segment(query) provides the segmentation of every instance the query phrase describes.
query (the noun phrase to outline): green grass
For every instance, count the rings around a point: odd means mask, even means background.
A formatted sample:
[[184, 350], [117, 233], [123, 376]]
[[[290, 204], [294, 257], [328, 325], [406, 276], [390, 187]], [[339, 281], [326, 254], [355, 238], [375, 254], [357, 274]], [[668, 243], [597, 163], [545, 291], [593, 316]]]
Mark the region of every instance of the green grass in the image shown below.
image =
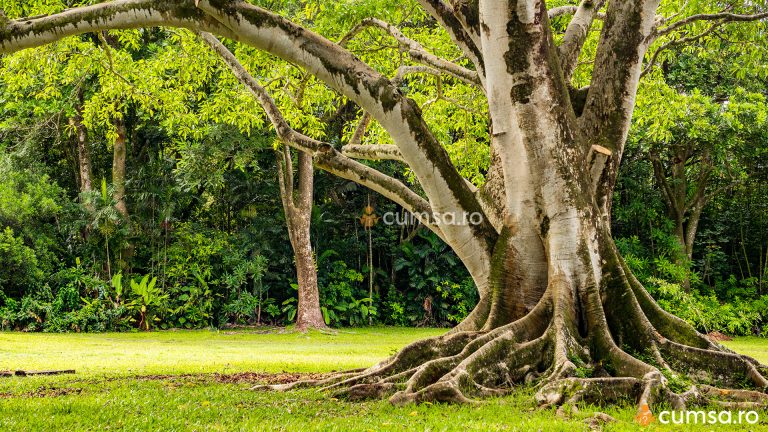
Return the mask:
[[[375, 328], [339, 331], [336, 335], [320, 334], [191, 331], [121, 334], [34, 334], [0, 333], [0, 369], [44, 369], [75, 368], [77, 375], [48, 377], [0, 378], [0, 431], [141, 430], [244, 430], [328, 431], [431, 430], [483, 431], [494, 430], [541, 431], [587, 431], [584, 420], [597, 409], [585, 406], [569, 420], [558, 419], [551, 410], [536, 409], [530, 390], [522, 389], [511, 396], [487, 401], [477, 406], [437, 405], [429, 404], [395, 407], [384, 401], [354, 403], [333, 399], [331, 395], [312, 390], [275, 393], [251, 391], [249, 382], [226, 383], [212, 375], [190, 375], [148, 379], [140, 376], [151, 374], [193, 374], [211, 372], [321, 372], [371, 365], [413, 340], [439, 334], [444, 330]], [[600, 409], [619, 421], [605, 426], [605, 431], [634, 431], [640, 429], [632, 421], [636, 411], [631, 404]], [[768, 430], [768, 412], [762, 412], [761, 425], [678, 427], [655, 424], [641, 430], [728, 430], [753, 431]], [[727, 344], [732, 348], [768, 362], [768, 339], [741, 338]]]
[[335, 334], [284, 332], [263, 333], [243, 331], [174, 331], [143, 333], [67, 334], [25, 333], [0, 333], [0, 370], [33, 369], [74, 369], [85, 375], [116, 375], [201, 373], [210, 372], [230, 373], [246, 371], [269, 372], [325, 372], [369, 366], [390, 355], [412, 341], [444, 333], [445, 329], [374, 328], [341, 330]]
[[731, 341], [723, 342], [724, 345], [735, 351], [752, 357], [758, 360], [764, 364], [768, 364], [768, 339], [755, 337], [740, 337]]

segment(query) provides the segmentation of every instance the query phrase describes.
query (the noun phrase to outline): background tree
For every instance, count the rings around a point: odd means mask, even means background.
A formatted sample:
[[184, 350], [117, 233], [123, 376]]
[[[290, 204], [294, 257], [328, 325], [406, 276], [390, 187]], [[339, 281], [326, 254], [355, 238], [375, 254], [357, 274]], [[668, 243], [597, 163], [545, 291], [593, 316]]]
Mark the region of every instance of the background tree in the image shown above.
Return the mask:
[[[761, 296], [759, 270], [751, 280], [748, 272], [739, 271], [745, 261], [751, 261], [753, 266], [760, 266], [764, 240], [759, 233], [750, 239], [741, 232], [760, 233], [758, 225], [748, 229], [747, 219], [740, 214], [749, 213], [757, 223], [761, 217], [756, 217], [759, 206], [746, 205], [742, 197], [754, 196], [762, 177], [759, 166], [766, 147], [764, 114], [765, 46], [757, 41], [762, 36], [759, 28], [753, 32], [744, 26], [716, 27], [697, 38], [670, 45], [652, 57], [655, 61], [645, 71], [614, 208], [614, 234], [620, 239], [621, 249], [636, 272], [646, 283], [671, 288], [670, 284], [659, 284], [660, 278], [687, 286], [691, 278], [690, 297], [684, 301], [681, 298], [667, 304], [696, 304], [689, 312], [678, 306], [674, 311], [688, 318], [695, 316], [712, 316], [705, 328], [717, 328], [720, 315], [730, 332], [743, 325], [744, 320], [728, 310], [728, 304], [738, 299], [756, 299]], [[675, 199], [684, 211], [682, 223], [668, 203], [663, 203], [664, 189], [660, 186], [667, 184], [667, 191], [687, 195], [682, 199]], [[667, 174], [666, 182], [655, 175], [652, 163], [647, 158], [652, 155], [658, 156], [656, 174]], [[695, 154], [684, 164], [674, 165], [669, 162], [683, 160], [688, 152]], [[712, 203], [695, 214], [691, 211], [704, 201]], [[707, 187], [706, 193], [696, 195], [697, 183]], [[647, 198], [658, 194], [658, 205]], [[686, 227], [692, 248], [686, 247]], [[685, 249], [692, 253], [687, 260], [683, 252]], [[747, 304], [739, 308], [750, 314]], [[656, 297], [665, 296], [661, 291], [654, 291]], [[712, 165], [702, 171], [701, 166]]]
[[301, 152], [298, 156], [298, 189], [294, 184], [294, 175], [293, 160], [289, 147], [283, 145], [281, 150], [276, 151], [281, 200], [283, 204], [291, 244], [294, 251], [298, 281], [298, 298], [296, 316], [296, 325], [298, 329], [303, 330], [307, 328], [326, 328], [320, 307], [316, 265], [310, 238], [310, 228], [312, 213], [314, 185], [313, 186], [314, 172], [311, 159]]
[[[663, 98], [665, 106], [651, 101], [644, 105], [637, 122], [640, 132], [634, 136], [652, 164], [654, 176], [663, 197], [668, 217], [674, 222], [674, 233], [679, 245], [680, 251], [675, 258], [678, 264], [690, 268], [693, 258], [693, 249], [700, 220], [705, 207], [718, 195], [746, 178], [745, 168], [754, 158], [756, 149], [761, 146], [766, 126], [765, 97], [759, 94], [746, 94], [742, 91], [734, 94], [727, 100], [719, 104], [700, 94], [680, 95], [673, 92]], [[684, 280], [685, 287], [690, 287], [690, 277]]]

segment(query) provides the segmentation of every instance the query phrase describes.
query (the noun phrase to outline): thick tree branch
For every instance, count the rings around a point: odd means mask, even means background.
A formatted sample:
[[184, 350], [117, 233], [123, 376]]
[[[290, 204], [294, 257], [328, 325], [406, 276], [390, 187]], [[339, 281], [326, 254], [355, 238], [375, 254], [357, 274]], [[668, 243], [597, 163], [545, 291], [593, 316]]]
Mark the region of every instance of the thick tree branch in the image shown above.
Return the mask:
[[158, 2], [150, 0], [119, 0], [71, 9], [49, 16], [41, 16], [9, 21], [0, 28], [0, 53], [8, 53], [52, 43], [65, 37], [91, 32], [114, 29], [127, 29], [139, 27], [172, 26], [193, 29], [199, 28], [214, 31], [226, 37], [236, 37], [231, 31], [195, 7], [195, 0], [172, 2]]
[[579, 119], [586, 136], [598, 141], [590, 143], [601, 145], [611, 150], [624, 150], [615, 148], [625, 141], [632, 115], [641, 69], [642, 59], [648, 47], [648, 37], [651, 33], [659, 0], [644, 0], [627, 2], [609, 2], [607, 15], [612, 18], [606, 21], [598, 47], [593, 76], [583, 114]]
[[595, 192], [595, 200], [605, 219], [611, 214], [612, 196], [634, 109], [637, 90], [639, 83], [643, 59], [648, 48], [649, 38], [654, 26], [656, 13], [660, 0], [637, 0], [635, 1], [610, 1], [597, 50], [592, 77], [583, 110], [578, 122], [578, 131], [583, 145], [582, 150], [586, 155], [592, 146], [597, 145], [612, 151]]
[[440, 76], [441, 72], [431, 67], [427, 66], [402, 66], [398, 68], [395, 77], [391, 80], [398, 86], [402, 84], [406, 76], [416, 74], [426, 74], [436, 76]]
[[566, 82], [570, 82], [571, 77], [578, 64], [578, 58], [589, 33], [593, 22], [595, 18], [605, 18], [598, 12], [603, 6], [606, 0], [582, 0], [579, 6], [565, 6], [553, 9], [548, 12], [551, 19], [554, 13], [566, 14], [561, 10], [566, 9], [574, 15], [567, 27], [565, 35], [561, 44], [558, 49], [558, 53], [561, 65]]
[[409, 55], [416, 61], [420, 63], [426, 64], [453, 76], [469, 85], [480, 85], [481, 83], [477, 72], [470, 70], [430, 53], [418, 42], [406, 36], [396, 27], [382, 20], [375, 18], [367, 18], [359, 24], [340, 40], [339, 45], [346, 46], [349, 41], [366, 28], [370, 27], [382, 29], [392, 36]]
[[354, 159], [375, 160], [388, 160], [403, 161], [402, 155], [397, 147], [393, 145], [361, 145], [347, 144], [342, 149], [342, 154]]
[[552, 19], [567, 15], [574, 15], [577, 11], [579, 7], [574, 5], [568, 5], [562, 6], [552, 8], [548, 10], [548, 15], [549, 19]]
[[484, 81], [485, 69], [480, 40], [479, 27], [473, 20], [477, 20], [477, 17], [469, 17], [466, 9], [462, 15], [458, 14], [452, 6], [442, 0], [416, 0], [441, 26], [447, 30], [451, 38], [462, 50], [465, 54], [473, 63], [480, 77], [481, 81]]
[[[551, 19], [567, 15], [576, 15], [580, 8], [584, 6], [585, 2], [581, 2], [583, 3], [579, 6], [571, 5], [555, 7], [548, 10], [548, 17]], [[596, 19], [604, 20], [605, 14], [597, 12], [595, 16]], [[595, 11], [599, 10], [602, 6], [602, 5], [594, 7]], [[587, 5], [588, 8], [592, 8], [594, 6]], [[602, 1], [598, 3], [605, 3]]]
[[608, 3], [607, 15], [597, 50], [593, 74], [582, 115], [579, 118], [579, 132], [584, 144], [583, 151], [585, 155], [593, 144], [606, 148], [612, 152], [596, 194], [596, 199], [605, 216], [610, 214], [611, 201], [611, 192], [615, 183], [634, 108], [643, 59], [648, 48], [648, 39], [655, 23], [655, 16], [660, 0], [639, 0], [635, 1], [612, 1]]
[[[266, 113], [276, 131], [279, 138], [283, 143], [313, 156], [315, 163], [318, 167], [338, 176], [354, 181], [375, 191], [394, 201], [410, 212], [416, 214], [419, 220], [442, 237], [442, 232], [431, 220], [431, 210], [427, 201], [398, 181], [370, 167], [363, 165], [336, 151], [331, 145], [308, 137], [296, 131], [289, 126], [273, 99], [227, 48], [214, 36], [208, 33], [200, 33], [201, 38], [225, 63], [237, 78], [255, 97]], [[289, 156], [283, 156], [283, 173], [286, 193], [293, 190], [293, 180], [286, 175], [293, 170], [287, 167], [290, 162]], [[300, 183], [299, 189], [304, 190], [312, 186]], [[292, 205], [298, 207], [297, 203], [292, 202]]]

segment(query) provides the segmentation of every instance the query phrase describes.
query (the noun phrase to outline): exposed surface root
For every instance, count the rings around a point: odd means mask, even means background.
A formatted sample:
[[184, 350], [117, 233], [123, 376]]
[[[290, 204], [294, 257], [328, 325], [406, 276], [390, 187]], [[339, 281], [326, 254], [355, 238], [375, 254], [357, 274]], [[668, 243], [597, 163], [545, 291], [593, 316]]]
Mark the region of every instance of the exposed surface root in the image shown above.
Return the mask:
[[600, 412], [596, 412], [592, 417], [585, 419], [585, 423], [590, 430], [601, 430], [603, 426], [608, 423], [616, 422], [616, 419], [607, 414]]
[[476, 403], [481, 398], [504, 395], [525, 384], [538, 389], [534, 399], [543, 407], [559, 407], [558, 414], [566, 417], [580, 403], [602, 404], [630, 400], [645, 410], [662, 402], [680, 410], [692, 405], [714, 404], [732, 409], [768, 406], [768, 368], [751, 358], [732, 352], [712, 341], [681, 320], [663, 311], [630, 273], [616, 253], [613, 263], [606, 261], [601, 282], [563, 273], [550, 273], [546, 291], [536, 307], [522, 318], [488, 331], [458, 331], [409, 345], [396, 355], [367, 370], [338, 374], [319, 380], [264, 387], [278, 391], [304, 386], [319, 386], [333, 391], [335, 396], [357, 400], [388, 397], [393, 404], [426, 402]]

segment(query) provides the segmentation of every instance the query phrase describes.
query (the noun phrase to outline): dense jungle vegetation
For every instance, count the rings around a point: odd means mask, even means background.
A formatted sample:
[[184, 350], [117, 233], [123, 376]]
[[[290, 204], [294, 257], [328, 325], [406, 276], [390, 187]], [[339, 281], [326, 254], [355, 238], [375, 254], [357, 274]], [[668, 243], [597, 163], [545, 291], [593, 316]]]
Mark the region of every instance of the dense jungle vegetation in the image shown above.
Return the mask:
[[[178, 29], [93, 33], [2, 58], [0, 74], [0, 330], [88, 332], [217, 327], [233, 325], [289, 325], [295, 320], [297, 296], [296, 272], [278, 185], [274, 134], [244, 90], [194, 36]], [[705, 332], [768, 336], [768, 113], [766, 67], [744, 67], [743, 56], [761, 57], [764, 47], [745, 44], [738, 54], [722, 54], [728, 35], [668, 49], [642, 81], [635, 118], [614, 201], [613, 234], [633, 270], [661, 305]], [[351, 182], [316, 171], [310, 228], [323, 316], [330, 326], [382, 325], [451, 327], [462, 320], [477, 301], [472, 279], [452, 251], [438, 237], [420, 226], [376, 223], [368, 233], [359, 221], [368, 205], [378, 216], [390, 213], [408, 219], [401, 208]], [[306, 113], [292, 120], [336, 145], [353, 132], [340, 126], [355, 110], [328, 95], [328, 90], [285, 63], [259, 74]], [[474, 183], [483, 183], [489, 154], [467, 150], [470, 122], [480, 130], [488, 126], [469, 117], [459, 124], [448, 107], [458, 99], [478, 103], [446, 83], [447, 101], [435, 100], [435, 116], [445, 116], [444, 137]], [[398, 48], [381, 35], [371, 37], [370, 56], [388, 60]], [[411, 17], [383, 1], [367, 10], [405, 23]], [[407, 182], [413, 178], [396, 163], [378, 160], [376, 169]], [[268, 63], [268, 56], [242, 49], [254, 71]], [[321, 28], [345, 27], [356, 18], [340, 12], [338, 22], [314, 23]], [[5, 11], [10, 14], [31, 15], [39, 10]], [[413, 32], [422, 37], [430, 30], [414, 28]]]

